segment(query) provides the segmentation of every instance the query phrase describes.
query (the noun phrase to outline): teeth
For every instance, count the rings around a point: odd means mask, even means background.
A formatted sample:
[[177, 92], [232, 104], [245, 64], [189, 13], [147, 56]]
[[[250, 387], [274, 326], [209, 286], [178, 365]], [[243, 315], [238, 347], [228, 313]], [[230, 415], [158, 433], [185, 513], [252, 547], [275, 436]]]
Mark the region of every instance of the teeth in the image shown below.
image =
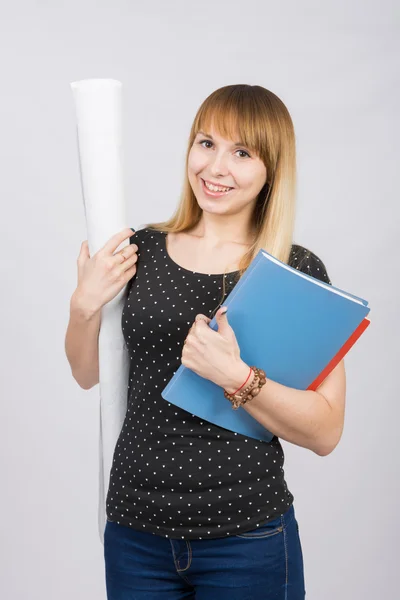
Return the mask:
[[212, 191], [219, 192], [223, 192], [228, 191], [232, 188], [218, 187], [213, 185], [206, 182], [205, 181], [205, 186]]

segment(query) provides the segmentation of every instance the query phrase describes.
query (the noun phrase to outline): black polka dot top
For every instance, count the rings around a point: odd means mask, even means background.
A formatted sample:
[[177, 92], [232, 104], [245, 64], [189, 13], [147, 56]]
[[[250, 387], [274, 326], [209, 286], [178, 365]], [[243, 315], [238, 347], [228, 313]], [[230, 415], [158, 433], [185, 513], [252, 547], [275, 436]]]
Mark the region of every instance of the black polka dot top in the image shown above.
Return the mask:
[[[136, 275], [130, 280], [122, 316], [122, 328], [130, 359], [130, 367], [126, 416], [115, 448], [106, 503], [107, 519], [132, 528], [171, 538], [186, 539], [207, 539], [230, 536], [251, 530], [286, 512], [294, 500], [284, 478], [284, 452], [276, 435], [270, 442], [260, 441], [227, 430], [199, 418], [163, 399], [161, 392], [180, 365], [183, 343], [197, 314], [202, 313], [212, 318], [223, 301], [222, 275], [198, 273], [182, 268], [170, 258], [166, 248], [166, 233], [145, 228], [137, 231], [129, 240], [139, 247]], [[300, 246], [293, 245], [290, 265], [323, 281], [330, 283], [325, 267], [316, 255]], [[237, 271], [225, 274], [225, 299], [236, 283]]]

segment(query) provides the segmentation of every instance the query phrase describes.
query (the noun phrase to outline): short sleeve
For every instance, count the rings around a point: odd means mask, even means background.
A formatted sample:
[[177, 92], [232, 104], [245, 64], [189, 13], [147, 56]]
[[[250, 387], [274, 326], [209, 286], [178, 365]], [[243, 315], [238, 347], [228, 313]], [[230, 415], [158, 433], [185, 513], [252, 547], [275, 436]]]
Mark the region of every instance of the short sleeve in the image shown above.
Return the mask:
[[134, 229], [133, 232], [129, 239], [129, 244], [131, 245], [135, 243], [138, 245], [138, 235], [136, 231]]
[[326, 268], [321, 259], [315, 254], [302, 246], [294, 245], [290, 256], [289, 265], [327, 284], [332, 285], [331, 281]]

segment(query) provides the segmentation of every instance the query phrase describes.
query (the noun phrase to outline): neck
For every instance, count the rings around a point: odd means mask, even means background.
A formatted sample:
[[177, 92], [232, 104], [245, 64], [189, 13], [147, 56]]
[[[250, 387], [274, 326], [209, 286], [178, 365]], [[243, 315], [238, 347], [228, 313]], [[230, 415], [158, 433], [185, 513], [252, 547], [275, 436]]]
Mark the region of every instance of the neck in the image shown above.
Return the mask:
[[190, 233], [203, 238], [208, 241], [211, 245], [219, 243], [230, 242], [246, 245], [251, 245], [254, 241], [256, 232], [249, 222], [244, 219], [242, 215], [232, 216], [226, 217], [203, 212], [199, 222]]

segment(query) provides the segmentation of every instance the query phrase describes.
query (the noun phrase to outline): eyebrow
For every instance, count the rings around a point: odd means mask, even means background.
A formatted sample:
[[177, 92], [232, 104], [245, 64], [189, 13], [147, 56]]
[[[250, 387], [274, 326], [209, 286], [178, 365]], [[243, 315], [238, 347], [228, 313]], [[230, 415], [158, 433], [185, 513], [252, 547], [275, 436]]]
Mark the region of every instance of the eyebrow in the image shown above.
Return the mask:
[[[198, 131], [197, 135], [199, 135], [200, 134], [206, 136], [204, 137], [209, 137], [210, 139], [214, 141], [213, 137], [209, 134], [205, 132], [201, 131]], [[244, 146], [248, 147], [244, 143], [239, 141], [239, 142], [234, 143], [235, 146]]]

